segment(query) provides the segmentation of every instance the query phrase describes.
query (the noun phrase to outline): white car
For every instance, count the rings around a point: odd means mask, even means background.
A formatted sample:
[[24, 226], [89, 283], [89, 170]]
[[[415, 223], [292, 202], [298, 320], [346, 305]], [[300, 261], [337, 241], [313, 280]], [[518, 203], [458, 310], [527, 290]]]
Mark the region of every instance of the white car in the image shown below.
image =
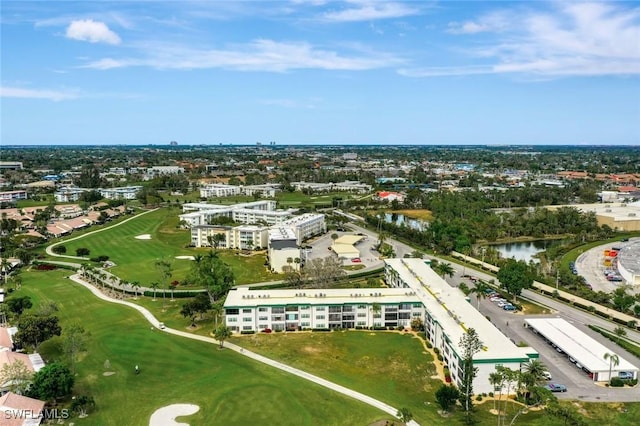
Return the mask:
[[160, 322], [158, 325], [158, 327], [159, 329], [164, 330], [166, 327], [164, 323]]
[[552, 380], [552, 376], [550, 372], [546, 371], [545, 370], [542, 374], [545, 379], [548, 380]]

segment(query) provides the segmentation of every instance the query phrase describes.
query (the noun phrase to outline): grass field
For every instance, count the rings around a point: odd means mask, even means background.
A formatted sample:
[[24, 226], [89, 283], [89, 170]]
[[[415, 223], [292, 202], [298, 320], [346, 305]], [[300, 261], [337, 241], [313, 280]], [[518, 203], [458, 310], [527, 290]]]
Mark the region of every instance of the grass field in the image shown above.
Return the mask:
[[[177, 228], [179, 210], [164, 208], [135, 218], [126, 223], [64, 244], [68, 254], [74, 254], [78, 247], [89, 248], [91, 257], [106, 255], [117, 265], [109, 270], [116, 275], [131, 282], [137, 281], [144, 287], [155, 281], [162, 283], [161, 273], [155, 267], [155, 260], [166, 260], [172, 262], [172, 279], [180, 281], [186, 277], [192, 261], [184, 259], [176, 259], [177, 256], [190, 256], [206, 253], [208, 249], [198, 249], [185, 247], [190, 243], [190, 231]], [[230, 265], [234, 272], [238, 284], [261, 282], [279, 279], [277, 275], [271, 274], [264, 266], [264, 256], [257, 255], [248, 257], [238, 256], [234, 250], [220, 250], [220, 257]], [[134, 237], [150, 233], [151, 239], [145, 240], [138, 239]]]
[[[141, 315], [132, 309], [100, 301], [87, 290], [64, 277], [69, 271], [23, 272], [23, 285], [18, 294], [31, 296], [35, 306], [46, 301], [55, 301], [59, 307], [58, 315], [63, 329], [74, 321], [80, 322], [91, 334], [87, 352], [77, 364], [78, 374], [74, 394], [90, 394], [96, 399], [97, 410], [85, 419], [72, 419], [77, 425], [148, 425], [149, 416], [158, 408], [173, 403], [192, 403], [201, 407], [199, 413], [182, 419], [194, 425], [216, 424], [245, 425], [261, 419], [273, 424], [288, 425], [342, 425], [369, 424], [389, 417], [373, 408], [282, 372], [244, 358], [230, 351], [218, 350], [217, 346], [153, 331]], [[41, 345], [41, 353], [48, 362], [60, 357], [61, 338], [57, 337]], [[112, 366], [108, 370], [116, 373], [106, 377], [104, 364], [107, 358]], [[135, 376], [133, 366], [140, 365], [141, 375]]]

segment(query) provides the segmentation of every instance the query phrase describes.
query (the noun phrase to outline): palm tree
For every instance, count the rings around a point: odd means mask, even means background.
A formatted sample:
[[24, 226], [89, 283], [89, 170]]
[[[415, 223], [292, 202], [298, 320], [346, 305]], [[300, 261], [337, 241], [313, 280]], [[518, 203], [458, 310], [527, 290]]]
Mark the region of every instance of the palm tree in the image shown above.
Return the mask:
[[214, 334], [215, 340], [216, 338], [219, 342], [220, 348], [223, 348], [224, 342], [227, 338], [231, 337], [232, 333], [231, 329], [222, 323], [221, 325], [216, 328]]
[[608, 352], [603, 355], [604, 360], [609, 360], [609, 382], [611, 382], [612, 369], [614, 365], [616, 368], [619, 364], [619, 357], [617, 354]]
[[545, 373], [547, 369], [543, 362], [538, 359], [533, 359], [526, 363], [523, 367], [523, 371], [528, 374], [530, 374], [535, 381], [535, 383], [542, 383], [546, 380]]
[[475, 294], [477, 301], [477, 310], [480, 311], [480, 303], [481, 299], [483, 299], [487, 297], [487, 290], [490, 290], [492, 288], [490, 285], [483, 281], [478, 280], [471, 291], [471, 292]]
[[213, 303], [211, 306], [211, 313], [213, 314], [216, 328], [218, 327], [218, 321], [221, 315], [224, 311], [224, 309], [221, 303]]
[[159, 286], [159, 283], [157, 282], [152, 282], [150, 285], [150, 286], [153, 290], [153, 301], [156, 301], [156, 291]]
[[[500, 394], [500, 398], [501, 397], [502, 387], [502, 380], [503, 382], [502, 375], [498, 372], [496, 371], [489, 374], [489, 381], [493, 388], [493, 392], [495, 392], [499, 385]], [[492, 409], [496, 410], [496, 400], [494, 396], [494, 408]]]
[[436, 267], [437, 272], [444, 278], [448, 275], [450, 277], [452, 277], [454, 273], [454, 269], [450, 263], [438, 263]]
[[10, 265], [9, 261], [5, 258], [2, 258], [0, 265], [0, 268], [1, 270], [4, 274], [4, 283], [7, 283], [9, 273]]
[[127, 280], [120, 280], [119, 285], [121, 286], [122, 290], [123, 299], [125, 296], [125, 287], [130, 284], [129, 283]]
[[131, 284], [134, 289], [135, 295], [136, 300], [138, 296], [137, 293], [138, 289], [141, 287], [140, 283], [137, 281], [135, 281], [131, 283]]
[[626, 336], [627, 332], [626, 331], [622, 326], [619, 326], [614, 329], [614, 333], [617, 337], [617, 343], [620, 344], [620, 340], [621, 338]]

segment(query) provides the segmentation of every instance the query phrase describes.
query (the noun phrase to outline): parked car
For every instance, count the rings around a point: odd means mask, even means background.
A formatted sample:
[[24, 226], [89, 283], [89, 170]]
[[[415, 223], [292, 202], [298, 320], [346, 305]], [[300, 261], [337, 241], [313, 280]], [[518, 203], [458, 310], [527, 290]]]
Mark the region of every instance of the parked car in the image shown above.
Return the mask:
[[166, 327], [164, 323], [160, 322], [158, 325], [158, 327], [159, 329], [164, 330]]
[[545, 370], [542, 374], [546, 380], [552, 380], [552, 376], [550, 372], [546, 371]]
[[631, 372], [619, 372], [618, 375], [619, 378], [625, 380], [629, 379], [633, 379], [633, 373]]
[[356, 263], [360, 263], [362, 262], [360, 258], [355, 258], [351, 260], [353, 261], [351, 262]]
[[543, 387], [553, 392], [566, 392], [567, 390], [566, 386], [562, 384], [554, 383], [550, 383], [546, 385]]
[[515, 306], [511, 304], [506, 304], [508, 305], [502, 306], [503, 310], [508, 311], [515, 311], [517, 310], [516, 306]]

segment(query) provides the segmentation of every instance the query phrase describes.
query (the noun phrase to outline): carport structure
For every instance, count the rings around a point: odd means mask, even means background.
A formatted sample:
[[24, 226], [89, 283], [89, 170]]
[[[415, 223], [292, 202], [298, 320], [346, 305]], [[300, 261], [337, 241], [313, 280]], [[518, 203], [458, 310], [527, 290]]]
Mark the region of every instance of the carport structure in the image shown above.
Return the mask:
[[[525, 320], [525, 326], [541, 336], [550, 344], [558, 349], [568, 356], [570, 361], [583, 370], [595, 381], [610, 381], [610, 372], [612, 377], [619, 377], [621, 372], [629, 372], [634, 379], [638, 379], [638, 368], [574, 326], [561, 318], [532, 318]], [[618, 361], [617, 365], [612, 359], [612, 355], [616, 355]]]
[[360, 251], [354, 246], [366, 237], [362, 236], [354, 235], [345, 235], [335, 240], [333, 246], [332, 244], [332, 249], [337, 255], [340, 258], [352, 259], [360, 257]]

